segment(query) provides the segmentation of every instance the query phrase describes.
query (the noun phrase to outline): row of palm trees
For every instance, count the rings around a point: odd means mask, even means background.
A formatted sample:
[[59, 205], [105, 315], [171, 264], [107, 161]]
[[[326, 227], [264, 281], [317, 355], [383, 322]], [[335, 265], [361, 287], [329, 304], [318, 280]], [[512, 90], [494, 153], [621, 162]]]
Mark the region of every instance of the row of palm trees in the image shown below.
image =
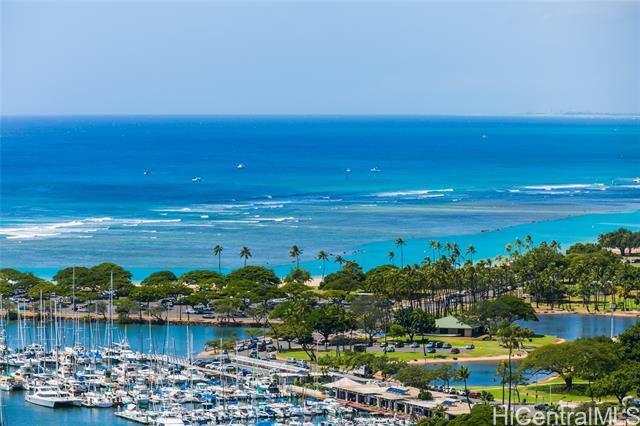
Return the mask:
[[[252, 253], [249, 247], [243, 246], [240, 250], [239, 254], [240, 258], [244, 260], [244, 266], [248, 265], [247, 264], [247, 260], [252, 257]], [[223, 246], [219, 244], [213, 247], [213, 251], [214, 255], [218, 257], [218, 265], [219, 273], [222, 273], [221, 266], [221, 256], [224, 250]]]
[[[442, 243], [436, 240], [432, 240], [429, 244], [432, 250], [433, 255], [429, 260], [434, 261], [442, 257], [444, 251], [448, 257], [453, 256], [460, 259], [467, 259], [473, 261], [473, 256], [477, 251], [473, 245], [469, 245], [465, 251], [465, 255], [463, 255], [457, 243]], [[533, 242], [531, 236], [527, 235], [524, 240], [516, 239], [513, 244], [507, 244], [504, 251], [509, 255], [515, 252], [519, 252], [523, 249], [528, 251], [532, 246]], [[322, 277], [324, 278], [326, 270], [326, 264], [332, 255], [321, 249], [314, 258], [322, 262]], [[400, 250], [400, 265], [403, 269], [405, 265], [404, 258], [404, 247], [408, 244], [401, 236], [395, 240], [395, 246]], [[293, 245], [289, 251], [289, 257], [295, 259], [296, 268], [299, 268], [300, 260], [303, 250], [297, 245]], [[252, 257], [252, 253], [249, 247], [244, 246], [240, 250], [239, 255], [243, 262], [246, 267], [248, 259]], [[224, 250], [223, 246], [219, 244], [213, 247], [213, 253], [218, 259], [218, 269], [221, 274], [221, 257]], [[342, 255], [333, 255], [335, 262], [341, 266], [347, 261]], [[389, 251], [387, 255], [390, 262], [394, 265], [395, 255], [395, 251]], [[554, 241], [550, 245], [559, 249], [559, 244]]]
[[[303, 250], [298, 245], [293, 245], [289, 252], [289, 256], [295, 259], [296, 264], [296, 268], [299, 268], [300, 257], [303, 253]], [[240, 258], [244, 260], [244, 266], [246, 266], [248, 259], [252, 257], [252, 253], [250, 248], [244, 245], [240, 250], [239, 254]], [[221, 257], [224, 250], [222, 245], [218, 244], [213, 247], [213, 253], [218, 259], [218, 267], [220, 273], [221, 271]], [[321, 250], [318, 254], [316, 258], [319, 260], [325, 261], [328, 260], [329, 256], [326, 252]], [[324, 274], [324, 264], [323, 266], [323, 276]]]
[[[324, 278], [326, 270], [326, 263], [332, 255], [321, 249], [314, 258], [322, 262], [322, 277]], [[300, 258], [304, 251], [297, 245], [293, 245], [289, 251], [289, 257], [295, 259], [296, 268], [299, 268]], [[395, 245], [400, 251], [401, 267], [404, 268], [404, 248], [407, 243], [403, 238], [400, 237], [395, 240]], [[244, 246], [240, 250], [239, 255], [243, 262], [246, 267], [248, 259], [252, 257], [252, 253], [249, 247]], [[213, 253], [218, 259], [218, 269], [221, 274], [221, 257], [224, 250], [222, 245], [218, 244], [213, 247]], [[334, 261], [342, 266], [346, 261], [342, 255], [334, 255]], [[449, 251], [453, 251], [457, 250], [457, 244], [446, 243], [445, 250]], [[442, 245], [437, 241], [431, 241], [431, 247], [440, 251]], [[395, 253], [391, 250], [387, 256], [392, 264], [394, 263]], [[475, 248], [470, 245], [467, 249], [467, 254], [475, 254]]]
[[[300, 258], [304, 251], [297, 245], [293, 245], [289, 251], [289, 257], [295, 259], [296, 268], [299, 268]], [[324, 279], [326, 268], [326, 262], [329, 260], [331, 255], [324, 250], [320, 250], [315, 258], [323, 262], [322, 267], [322, 276]], [[253, 256], [250, 248], [244, 245], [240, 250], [239, 254], [240, 258], [244, 260], [244, 266], [247, 266], [247, 260]], [[221, 263], [221, 258], [224, 248], [222, 245], [218, 244], [213, 247], [213, 253], [218, 259], [218, 269], [220, 273], [222, 272]], [[335, 255], [334, 258], [336, 263], [342, 264], [346, 261], [341, 255]]]

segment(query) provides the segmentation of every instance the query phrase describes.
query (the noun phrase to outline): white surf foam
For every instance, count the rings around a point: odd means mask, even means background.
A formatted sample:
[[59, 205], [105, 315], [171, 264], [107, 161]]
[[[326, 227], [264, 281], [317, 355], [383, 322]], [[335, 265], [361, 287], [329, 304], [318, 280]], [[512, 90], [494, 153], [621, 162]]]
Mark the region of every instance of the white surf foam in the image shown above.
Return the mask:
[[393, 197], [409, 197], [413, 196], [415, 197], [426, 196], [432, 193], [439, 193], [452, 192], [455, 190], [452, 188], [444, 188], [442, 189], [437, 189], [415, 190], [396, 191], [388, 192], [382, 192], [371, 194], [371, 196], [384, 198]]
[[30, 223], [22, 225], [4, 227], [0, 228], [0, 236], [4, 236], [7, 240], [19, 240], [40, 239], [73, 236], [77, 237], [77, 234], [94, 234], [99, 232], [103, 232], [118, 226], [127, 227], [136, 227], [142, 225], [154, 224], [175, 223], [181, 222], [181, 219], [143, 219], [135, 218], [131, 219], [125, 218], [116, 219], [108, 217], [97, 218], [91, 217], [89, 218], [60, 222], [36, 223]]
[[545, 185], [535, 185], [523, 186], [522, 189], [531, 190], [549, 191], [566, 190], [579, 190], [583, 189], [590, 190], [598, 190], [605, 191], [607, 188], [605, 184], [599, 183], [593, 183], [591, 184], [567, 184]]

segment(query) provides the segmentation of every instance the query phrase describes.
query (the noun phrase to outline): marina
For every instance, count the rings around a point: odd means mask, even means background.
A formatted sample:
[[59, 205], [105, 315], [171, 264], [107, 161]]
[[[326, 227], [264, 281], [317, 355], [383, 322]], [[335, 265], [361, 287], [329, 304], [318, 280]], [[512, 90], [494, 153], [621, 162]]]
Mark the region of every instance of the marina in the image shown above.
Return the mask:
[[[3, 324], [2, 342], [3, 364], [9, 373], [0, 380], [5, 418], [11, 419], [18, 415], [35, 419], [51, 416], [63, 420], [72, 416], [77, 425], [102, 423], [106, 425], [143, 424], [252, 424], [263, 425], [290, 424], [294, 425], [329, 424], [338, 418], [356, 424], [373, 421], [368, 413], [348, 406], [342, 401], [334, 400], [330, 392], [318, 394], [292, 385], [300, 377], [314, 373], [311, 369], [278, 361], [269, 361], [230, 353], [204, 357], [197, 356], [207, 340], [234, 338], [249, 343], [246, 328], [198, 325], [112, 324], [108, 321], [57, 319], [50, 321], [26, 317]], [[611, 317], [603, 315], [555, 314], [540, 316], [539, 321], [525, 324], [538, 333], [553, 333], [570, 339], [610, 334]], [[496, 361], [462, 363], [471, 371], [470, 386], [496, 386]], [[637, 322], [637, 317], [615, 317], [614, 327], [616, 334]], [[402, 424], [409, 416], [402, 420], [385, 417], [376, 417], [378, 424]], [[336, 380], [343, 380], [353, 387], [371, 386], [361, 380], [359, 384], [338, 376]], [[549, 377], [541, 373], [530, 379], [537, 380]], [[462, 385], [459, 381], [452, 379], [452, 386]]]
[[[281, 362], [257, 359], [223, 351], [204, 359], [195, 359], [192, 326], [174, 326], [184, 338], [176, 345], [170, 325], [166, 324], [160, 329], [151, 325], [139, 326], [137, 333], [148, 332], [146, 350], [142, 353], [144, 338], [139, 351], [133, 350], [127, 339], [129, 327], [119, 328], [110, 317], [106, 322], [90, 321], [82, 327], [79, 319], [65, 320], [56, 316], [58, 306], [54, 301], [50, 308], [51, 316], [27, 317], [18, 315], [18, 319], [7, 326], [3, 317], [0, 327], [0, 352], [4, 372], [0, 385], [3, 395], [2, 410], [9, 420], [38, 414], [43, 408], [57, 412], [90, 411], [89, 417], [103, 416], [92, 412], [99, 411], [110, 413], [101, 423], [108, 424], [132, 423], [158, 425], [274, 424], [303, 425], [362, 424], [372, 422], [372, 417], [361, 417], [365, 413], [325, 395], [320, 398], [307, 397], [305, 388], [290, 386], [304, 376], [317, 375], [307, 367]], [[412, 424], [407, 418], [375, 418], [376, 424], [387, 425]], [[246, 345], [272, 343], [270, 338], [243, 340]], [[157, 341], [160, 333], [164, 334], [165, 345], [160, 351]], [[41, 300], [40, 312], [46, 312]], [[178, 354], [171, 349], [181, 348]], [[204, 331], [202, 326], [195, 330]]]

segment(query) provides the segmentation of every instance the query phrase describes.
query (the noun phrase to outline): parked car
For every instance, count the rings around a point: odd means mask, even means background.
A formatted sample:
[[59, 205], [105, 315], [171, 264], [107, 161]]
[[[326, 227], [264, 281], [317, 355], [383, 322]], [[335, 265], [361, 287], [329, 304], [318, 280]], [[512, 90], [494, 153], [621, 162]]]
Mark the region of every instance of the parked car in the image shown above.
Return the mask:
[[436, 353], [436, 348], [432, 347], [431, 348], [427, 348], [426, 352], [431, 354], [432, 353]]
[[453, 346], [449, 343], [444, 343], [442, 346], [443, 349], [449, 349]]
[[410, 347], [413, 348], [418, 348], [419, 346], [420, 345], [416, 342], [412, 342], [414, 343], [411, 343]]
[[450, 353], [454, 354], [458, 354], [460, 353], [460, 349], [455, 347], [450, 350]]
[[437, 341], [439, 342], [435, 342], [435, 347], [438, 348], [442, 348], [443, 346], [443, 342]]
[[395, 347], [391, 346], [385, 348], [385, 352], [395, 352]]
[[383, 348], [387, 347], [388, 346], [387, 342], [382, 342], [381, 344], [380, 342], [380, 347]]
[[400, 342], [395, 342], [394, 346], [397, 348], [403, 348], [405, 346], [403, 342], [399, 341]]
[[472, 344], [467, 344], [465, 347], [465, 349], [470, 350], [474, 349], [476, 347]]

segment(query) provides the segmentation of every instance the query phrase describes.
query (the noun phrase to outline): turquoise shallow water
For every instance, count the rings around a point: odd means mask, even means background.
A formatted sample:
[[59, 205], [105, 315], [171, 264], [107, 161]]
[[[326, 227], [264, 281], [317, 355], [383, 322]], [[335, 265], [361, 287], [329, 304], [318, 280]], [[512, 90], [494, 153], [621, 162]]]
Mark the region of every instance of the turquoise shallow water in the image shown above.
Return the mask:
[[[152, 270], [168, 268], [178, 271], [218, 265], [210, 249], [216, 244], [224, 245], [223, 266], [228, 269], [242, 265], [238, 253], [241, 246], [249, 246], [254, 254], [249, 263], [269, 265], [284, 273], [292, 266], [287, 249], [294, 243], [303, 248], [302, 262], [309, 262], [320, 249], [358, 259], [367, 267], [383, 262], [398, 236], [408, 241], [406, 257], [411, 263], [423, 259], [426, 239], [456, 240], [462, 247], [473, 242], [481, 256], [493, 256], [515, 237], [530, 233], [536, 241], [553, 238], [565, 244], [593, 238], [599, 232], [623, 224], [636, 228], [640, 223], [636, 213], [640, 207], [640, 122], [629, 119], [352, 117], [348, 118], [313, 118], [120, 117], [70, 118], [2, 118], [0, 153], [1, 266], [30, 269], [49, 277], [59, 268], [72, 264], [89, 265], [109, 260], [127, 266], [139, 280]], [[318, 274], [318, 264], [306, 264]], [[565, 219], [579, 214], [584, 218]]]

